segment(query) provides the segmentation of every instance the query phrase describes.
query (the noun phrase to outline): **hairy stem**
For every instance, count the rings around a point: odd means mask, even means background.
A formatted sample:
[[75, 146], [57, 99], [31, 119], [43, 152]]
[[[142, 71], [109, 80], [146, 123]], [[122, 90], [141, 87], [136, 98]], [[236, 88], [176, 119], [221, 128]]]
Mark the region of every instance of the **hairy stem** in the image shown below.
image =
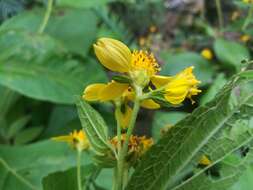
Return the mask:
[[78, 190], [82, 190], [82, 186], [81, 173], [81, 159], [82, 151], [81, 150], [77, 150], [77, 178]]
[[53, 5], [53, 0], [48, 0], [47, 4], [47, 8], [42, 22], [39, 27], [38, 32], [40, 34], [42, 34], [44, 31], [46, 27], [50, 17]]
[[135, 98], [133, 111], [131, 117], [127, 131], [126, 138], [124, 142], [123, 147], [120, 152], [118, 162], [117, 168], [118, 166], [117, 183], [117, 190], [121, 190], [124, 188], [123, 183], [124, 171], [125, 163], [124, 165], [125, 158], [127, 154], [128, 148], [129, 140], [134, 128], [139, 110], [140, 108], [140, 102], [139, 97], [141, 97], [142, 93], [142, 89], [136, 87], [136, 98]]

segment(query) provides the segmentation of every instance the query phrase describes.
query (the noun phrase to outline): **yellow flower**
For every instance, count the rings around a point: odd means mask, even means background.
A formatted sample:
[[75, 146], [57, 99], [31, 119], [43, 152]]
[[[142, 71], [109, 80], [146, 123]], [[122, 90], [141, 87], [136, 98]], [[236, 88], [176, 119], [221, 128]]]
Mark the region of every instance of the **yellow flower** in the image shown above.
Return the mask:
[[[158, 88], [164, 86], [164, 96], [166, 100], [170, 103], [175, 105], [181, 103], [187, 98], [191, 99], [192, 103], [194, 103], [193, 99], [192, 101], [192, 96], [196, 95], [202, 91], [198, 89], [197, 90], [197, 86], [200, 82], [195, 77], [192, 72], [194, 67], [193, 66], [187, 68], [173, 77], [161, 77], [163, 76], [154, 77], [151, 79], [153, 84]], [[160, 80], [158, 79], [156, 78], [160, 78]]]
[[245, 3], [253, 3], [253, 0], [241, 0]]
[[240, 38], [241, 41], [245, 43], [249, 41], [251, 38], [249, 35], [242, 35]]
[[210, 60], [213, 58], [213, 54], [211, 50], [207, 48], [206, 48], [202, 50], [201, 53], [201, 54], [205, 59]]
[[129, 48], [123, 43], [117, 40], [109, 38], [100, 38], [94, 46], [95, 53], [99, 60], [104, 66], [110, 70], [122, 73], [126, 73], [132, 78], [134, 83], [141, 86], [145, 87], [149, 82], [151, 76], [155, 74], [159, 71], [159, 66], [155, 59], [153, 54], [149, 54], [148, 52], [144, 51], [135, 51], [131, 52]]
[[73, 132], [68, 135], [56, 137], [53, 137], [52, 140], [63, 142], [66, 142], [71, 145], [71, 146], [79, 151], [81, 151], [89, 148], [90, 145], [87, 137], [84, 131], [82, 130], [78, 131], [74, 130]]
[[213, 163], [208, 159], [208, 157], [204, 155], [203, 155], [200, 160], [199, 163], [201, 165], [207, 166]]
[[[135, 94], [133, 90], [129, 84], [114, 82], [116, 81], [112, 81], [111, 83], [105, 84], [99, 83], [90, 85], [84, 90], [82, 98], [85, 100], [90, 101], [99, 101], [103, 102], [108, 101], [113, 101], [121, 98], [125, 102], [134, 100]], [[160, 105], [156, 103], [152, 100], [150, 99], [146, 99], [141, 102], [141, 106], [148, 109], [155, 109], [160, 108]]]
[[149, 30], [151, 33], [155, 33], [157, 31], [157, 27], [155, 25], [151, 25], [149, 29]]

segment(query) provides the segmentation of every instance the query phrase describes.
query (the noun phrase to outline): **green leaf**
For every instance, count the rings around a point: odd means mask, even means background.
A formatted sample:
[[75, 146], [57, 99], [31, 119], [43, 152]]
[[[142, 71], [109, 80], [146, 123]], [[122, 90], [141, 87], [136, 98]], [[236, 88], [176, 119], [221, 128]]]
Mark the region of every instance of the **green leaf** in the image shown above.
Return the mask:
[[5, 116], [8, 112], [9, 110], [16, 101], [18, 100], [19, 96], [18, 94], [10, 89], [5, 87], [1, 85], [0, 86], [0, 92], [1, 96], [0, 103], [1, 116]]
[[200, 104], [203, 105], [213, 99], [220, 89], [226, 84], [227, 80], [224, 75], [225, 74], [219, 74], [216, 78], [212, 83], [208, 90], [207, 90], [201, 98], [200, 100]]
[[253, 78], [253, 70], [249, 70], [242, 72], [238, 75], [247, 79], [248, 79], [252, 80]]
[[113, 174], [113, 170], [111, 169], [103, 169], [98, 176], [96, 180], [96, 184], [100, 187], [104, 187], [103, 188], [108, 190], [112, 188], [113, 184], [112, 185]]
[[250, 165], [247, 169], [243, 174], [242, 176], [241, 174], [239, 181], [231, 188], [229, 189], [232, 190], [246, 190], [250, 189], [248, 188], [253, 186], [253, 165]]
[[77, 107], [79, 116], [82, 126], [86, 133], [94, 151], [98, 154], [104, 155], [110, 148], [108, 144], [108, 129], [103, 119], [100, 114], [87, 103], [84, 100], [80, 99], [77, 103]]
[[200, 55], [196, 53], [192, 52], [171, 53], [167, 52], [163, 52], [161, 55], [162, 58], [165, 62], [161, 69], [161, 75], [174, 75], [186, 68], [190, 66], [194, 66], [194, 74], [196, 75], [197, 79], [201, 81], [201, 85], [204, 85], [211, 82], [213, 74], [214, 74], [214, 70], [210, 63], [206, 60]]
[[[77, 181], [77, 171], [76, 167], [74, 168], [72, 168], [66, 171], [56, 172], [49, 175], [44, 178], [43, 179], [43, 190], [78, 190]], [[82, 181], [84, 181], [86, 177], [87, 177], [93, 173], [93, 171], [97, 168], [93, 165], [89, 165], [81, 168], [82, 174], [81, 173], [82, 179]]]
[[[30, 145], [19, 147], [13, 147], [0, 145], [0, 190], [35, 190], [42, 189], [42, 178], [53, 172], [66, 170], [76, 165], [76, 152], [67, 145], [63, 143], [56, 142], [50, 141], [46, 141], [37, 143]], [[91, 164], [90, 160], [89, 155], [84, 153], [82, 163], [85, 166]]]
[[156, 140], [160, 139], [162, 132], [161, 130], [166, 128], [166, 127], [175, 125], [179, 120], [183, 119], [186, 115], [186, 113], [182, 112], [165, 112], [157, 111], [154, 116], [153, 120], [152, 129], [152, 137]]
[[236, 42], [230, 41], [223, 39], [217, 39], [214, 44], [214, 48], [215, 54], [221, 63], [225, 65], [239, 69], [241, 61], [245, 60], [246, 59], [250, 59], [250, 54], [247, 48], [243, 45]]
[[[97, 20], [96, 16], [92, 11], [66, 8], [55, 8], [50, 18], [47, 26], [45, 32], [52, 37], [60, 41], [68, 51], [72, 53], [76, 53], [82, 55], [86, 55], [91, 47], [92, 44], [95, 39], [96, 35], [96, 30]], [[45, 11], [44, 9], [34, 9], [31, 11], [26, 11], [8, 20], [1, 25], [0, 30], [19, 29], [25, 30], [31, 32], [37, 32]]]
[[7, 137], [8, 139], [13, 137], [21, 130], [25, 127], [31, 118], [30, 116], [24, 116], [20, 118], [15, 121], [10, 125], [8, 130], [7, 133]]
[[14, 143], [15, 144], [17, 145], [24, 144], [36, 139], [41, 133], [43, 131], [43, 127], [29, 127], [31, 128], [27, 128], [23, 130], [15, 136]]
[[97, 64], [94, 61], [87, 59], [85, 64], [83, 65], [77, 60], [67, 58], [60, 54], [64, 53], [63, 48], [53, 39], [45, 35], [37, 35], [21, 31], [9, 30], [0, 32], [0, 49], [4, 49], [5, 51], [0, 52], [0, 84], [1, 84], [30, 97], [42, 100], [53, 101], [51, 102], [71, 104], [74, 103], [74, 96], [82, 93], [84, 86], [93, 81], [101, 81], [106, 78], [104, 72], [97, 68], [102, 68]]
[[77, 8], [90, 8], [94, 7], [101, 6], [105, 5], [110, 2], [114, 1], [116, 0], [92, 0], [94, 1], [84, 0], [57, 0], [56, 3], [56, 5], [61, 6], [67, 6]]
[[[141, 163], [136, 169], [132, 176], [127, 188], [132, 190], [139, 189], [153, 190], [158, 189], [164, 189], [168, 186], [172, 189], [176, 187], [178, 182], [182, 183], [183, 178], [182, 173], [187, 167], [196, 165], [200, 159], [201, 156], [206, 153], [211, 155], [213, 164], [220, 161], [242, 146], [253, 140], [253, 131], [249, 127], [249, 122], [253, 113], [253, 98], [252, 83], [233, 78], [231, 82], [226, 85], [218, 94], [215, 99], [204, 106], [199, 107], [190, 115], [176, 124], [159, 142], [150, 149], [144, 157]], [[235, 136], [226, 137], [226, 141], [216, 141], [217, 136], [228, 127], [236, 127], [239, 120], [246, 120], [247, 126], [247, 130]]]

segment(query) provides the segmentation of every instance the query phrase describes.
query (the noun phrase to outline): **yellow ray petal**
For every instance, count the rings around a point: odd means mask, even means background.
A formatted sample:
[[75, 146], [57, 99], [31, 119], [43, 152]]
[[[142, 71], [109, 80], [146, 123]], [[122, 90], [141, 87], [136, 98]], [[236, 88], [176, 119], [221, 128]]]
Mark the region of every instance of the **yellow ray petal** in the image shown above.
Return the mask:
[[125, 113], [119, 112], [121, 113], [120, 116], [120, 124], [123, 129], [126, 129], [128, 127], [129, 123], [132, 113], [132, 108], [130, 106], [126, 105], [124, 112]]
[[172, 77], [163, 76], [157, 75], [155, 75], [151, 77], [151, 81], [157, 89], [158, 88], [159, 88], [165, 85], [172, 80]]
[[51, 138], [52, 140], [62, 142], [69, 142], [67, 143], [72, 142], [72, 137], [68, 135], [64, 136], [60, 136]]
[[131, 52], [129, 48], [126, 45], [119, 41], [114, 39], [108, 38], [102, 38], [98, 40], [96, 44], [94, 44], [94, 50], [96, 55], [99, 60], [104, 66], [110, 70], [123, 73], [129, 71], [129, 67], [131, 62]]
[[98, 83], [96, 84], [94, 84], [87, 86], [85, 90], [84, 89], [83, 99], [84, 99], [88, 101], [96, 101], [100, 100], [100, 97], [99, 96], [101, 91], [107, 86], [106, 84]]
[[143, 100], [141, 103], [141, 106], [148, 109], [156, 109], [160, 108], [160, 105], [155, 102], [151, 99], [145, 99], [147, 100]]
[[102, 101], [106, 101], [115, 100], [115, 99], [120, 97], [128, 88], [129, 85], [127, 84], [120, 83], [113, 81], [111, 82], [104, 87], [100, 92], [99, 97], [100, 95], [100, 100]]

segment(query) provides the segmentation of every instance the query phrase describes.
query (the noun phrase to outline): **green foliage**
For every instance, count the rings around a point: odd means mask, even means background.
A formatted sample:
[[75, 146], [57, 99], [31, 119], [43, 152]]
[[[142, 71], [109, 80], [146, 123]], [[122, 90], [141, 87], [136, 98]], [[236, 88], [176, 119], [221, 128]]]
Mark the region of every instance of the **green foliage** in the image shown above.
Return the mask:
[[[65, 50], [51, 37], [44, 35], [32, 35], [26, 32], [18, 30], [8, 30], [6, 31], [2, 31], [0, 35], [0, 48], [6, 50], [0, 53], [0, 60], [1, 64], [0, 69], [0, 83], [18, 92], [37, 99], [46, 100], [59, 103], [73, 103], [74, 99], [73, 96], [81, 93], [85, 85], [85, 81], [89, 82], [93, 79], [97, 81], [103, 79], [104, 75], [102, 71], [95, 74], [93, 72], [97, 67], [92, 60], [87, 60], [86, 66], [81, 64], [78, 60], [70, 59], [59, 54]], [[89, 76], [90, 81], [85, 80]]]
[[161, 112], [157, 111], [154, 116], [153, 120], [152, 129], [152, 137], [156, 140], [160, 139], [161, 136], [162, 138], [163, 133], [164, 133], [172, 127], [179, 121], [185, 117], [186, 115], [186, 113], [184, 112]]
[[56, 3], [56, 5], [61, 6], [67, 6], [77, 8], [90, 8], [104, 5], [110, 2], [114, 1], [116, 0], [95, 0], [91, 1], [87, 0], [74, 0], [76, 1], [70, 0], [57, 0]]
[[[46, 33], [57, 40], [59, 40], [69, 52], [79, 54], [85, 56], [90, 48], [92, 43], [96, 36], [96, 28], [97, 18], [95, 14], [90, 10], [63, 8], [54, 9], [54, 10], [47, 26], [45, 33]], [[44, 10], [42, 9], [35, 9], [31, 11], [26, 11], [8, 20], [1, 25], [0, 30], [21, 29], [31, 32], [36, 32], [41, 22], [41, 18], [43, 18]]]
[[[78, 190], [77, 183], [76, 168], [71, 168], [70, 170], [64, 171], [56, 172], [49, 175], [44, 178], [43, 179], [43, 190]], [[82, 180], [85, 181], [85, 177], [87, 177], [93, 173], [93, 171], [97, 168], [93, 165], [88, 165], [81, 168], [82, 172]], [[87, 184], [83, 184], [84, 187]]]
[[[238, 77], [234, 77], [220, 92], [213, 100], [204, 106], [198, 108], [190, 115], [175, 125], [147, 154], [132, 176], [127, 188], [132, 190], [137, 189], [163, 189], [168, 186], [172, 189], [192, 189], [192, 187], [198, 187], [203, 189], [203, 186], [208, 185], [208, 181], [200, 186], [199, 182], [207, 181], [209, 177], [205, 176], [203, 170], [194, 174], [189, 179], [182, 183], [184, 176], [180, 175], [187, 167], [197, 165], [198, 161], [202, 155], [207, 155], [211, 160], [213, 165], [221, 162], [227, 157], [244, 145], [253, 140], [253, 132], [248, 123], [253, 112], [252, 105], [253, 101], [252, 84], [246, 81], [241, 81]], [[233, 179], [217, 185], [223, 185], [224, 189], [234, 183], [236, 177], [238, 177], [237, 173], [243, 169], [235, 167], [236, 165], [244, 166], [244, 159], [233, 165], [229, 164], [229, 169], [235, 173]], [[210, 180], [215, 185], [220, 180], [226, 179], [227, 172], [216, 180]], [[239, 124], [244, 126], [243, 130], [237, 127]], [[223, 167], [226, 169], [226, 165]]]
[[230, 67], [235, 68], [238, 70], [240, 69], [240, 64], [243, 60], [247, 60], [250, 59], [250, 54], [247, 48], [244, 46], [236, 42], [230, 41], [223, 39], [219, 38], [221, 39], [217, 39], [214, 44], [214, 50], [216, 55], [220, 62], [226, 66]]
[[[66, 144], [62, 144], [57, 142], [47, 141], [37, 143], [30, 145], [22, 147], [12, 147], [1, 145], [0, 148], [0, 190], [31, 190], [35, 190], [42, 189], [42, 178], [46, 176], [50, 173], [58, 171], [63, 171], [75, 166], [76, 160], [74, 151], [69, 148]], [[83, 154], [83, 165], [90, 167], [91, 163], [87, 154]]]

